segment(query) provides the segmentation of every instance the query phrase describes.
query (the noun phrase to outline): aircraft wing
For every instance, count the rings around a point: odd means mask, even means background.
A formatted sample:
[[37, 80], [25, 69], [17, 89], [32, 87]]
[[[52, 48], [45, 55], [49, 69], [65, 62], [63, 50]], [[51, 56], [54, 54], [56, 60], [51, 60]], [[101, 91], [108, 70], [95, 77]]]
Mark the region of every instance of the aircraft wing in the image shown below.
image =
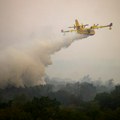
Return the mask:
[[113, 23], [108, 24], [110, 25], [102, 26], [98, 26], [98, 24], [96, 25], [91, 26], [90, 28], [93, 29], [97, 29], [102, 28], [109, 27], [110, 31], [112, 28], [111, 28], [113, 24]]

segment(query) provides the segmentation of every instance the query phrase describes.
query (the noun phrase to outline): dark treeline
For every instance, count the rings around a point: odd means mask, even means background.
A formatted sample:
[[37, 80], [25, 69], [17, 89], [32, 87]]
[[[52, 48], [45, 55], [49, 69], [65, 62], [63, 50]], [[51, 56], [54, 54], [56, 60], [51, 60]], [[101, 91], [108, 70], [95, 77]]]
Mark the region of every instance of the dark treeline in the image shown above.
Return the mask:
[[[93, 100], [85, 101], [84, 101], [80, 98], [77, 102], [75, 101], [72, 102], [67, 105], [62, 104], [62, 103], [55, 99], [45, 96], [37, 97], [33, 97], [32, 99], [28, 99], [28, 96], [27, 96], [23, 94], [14, 96], [14, 98], [6, 102], [0, 101], [0, 120], [44, 120], [88, 120], [119, 120], [120, 116], [120, 85], [116, 86], [115, 85], [115, 89], [108, 93], [107, 92], [97, 93]], [[66, 94], [68, 93], [60, 93], [65, 95], [64, 96], [68, 97], [70, 96]], [[15, 89], [16, 88], [12, 88], [14, 92]], [[74, 96], [71, 96], [71, 100], [72, 98]], [[76, 102], [77, 104], [74, 103]]]
[[43, 85], [31, 87], [26, 87], [22, 88], [22, 87], [17, 88], [11, 85], [9, 85], [4, 89], [0, 89], [0, 120], [53, 120], [104, 120], [119, 120], [120, 116], [120, 85], [114, 85], [113, 80], [112, 78], [104, 83], [100, 82], [100, 80], [93, 82], [89, 76], [90, 75], [86, 75], [80, 82], [66, 82], [63, 80], [52, 79], [46, 78], [46, 85]]
[[46, 85], [42, 85], [31, 87], [26, 87], [22, 88], [22, 87], [17, 88], [11, 85], [9, 85], [4, 89], [0, 89], [0, 100], [6, 102], [13, 99], [15, 97], [19, 95], [23, 94], [29, 99], [27, 100], [31, 100], [35, 97], [47, 96], [51, 98], [51, 99], [55, 99], [63, 104], [68, 106], [69, 105], [77, 105], [81, 102], [78, 101], [83, 101], [85, 102], [90, 101], [94, 99], [97, 93], [107, 92], [107, 93], [111, 92], [114, 88], [115, 86], [113, 82], [113, 79], [111, 79], [107, 81], [104, 84], [99, 80], [95, 82], [92, 81], [89, 75], [85, 76], [84, 76], [81, 81], [83, 82], [76, 81], [78, 82], [73, 82], [69, 83], [64, 81], [66, 80], [60, 80], [54, 79], [52, 80], [48, 78], [46, 78]]

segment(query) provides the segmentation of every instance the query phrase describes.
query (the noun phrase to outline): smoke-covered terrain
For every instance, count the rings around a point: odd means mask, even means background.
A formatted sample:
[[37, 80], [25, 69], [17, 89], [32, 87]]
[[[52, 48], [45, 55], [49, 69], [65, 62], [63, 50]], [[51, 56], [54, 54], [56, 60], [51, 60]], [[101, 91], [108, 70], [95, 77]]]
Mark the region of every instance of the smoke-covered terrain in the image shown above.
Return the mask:
[[31, 39], [33, 40], [19, 42], [19, 40], [17, 43], [13, 42], [9, 45], [2, 45], [0, 52], [0, 87], [3, 88], [7, 87], [10, 83], [13, 86], [18, 87], [33, 86], [38, 85], [45, 84], [45, 82], [43, 78], [45, 74], [45, 69], [48, 65], [52, 64], [51, 57], [55, 52], [59, 51], [63, 48], [67, 48], [68, 47], [76, 40], [80, 40], [80, 39], [88, 37], [89, 36], [73, 34], [75, 35], [64, 37], [60, 39], [54, 38], [54, 40], [49, 40], [41, 38], [40, 40], [40, 38], [37, 40]]
[[45, 79], [46, 85], [41, 85], [30, 87], [20, 87], [18, 88], [14, 86], [9, 84], [5, 89], [0, 89], [0, 97], [1, 101], [7, 101], [12, 99], [16, 96], [23, 95], [27, 96], [29, 100], [33, 99], [35, 97], [48, 96], [51, 98], [55, 98], [60, 102], [66, 105], [73, 104], [77, 104], [77, 102], [82, 101], [89, 101], [93, 100], [96, 95], [96, 94], [100, 93], [105, 92], [109, 93], [110, 92], [115, 88], [114, 80], [112, 79], [108, 80], [105, 82], [100, 81], [99, 79], [95, 81], [92, 80], [89, 75], [86, 75], [78, 81], [77, 82], [73, 81], [69, 82], [58, 78], [54, 78], [50, 79], [49, 77], [45, 77]]

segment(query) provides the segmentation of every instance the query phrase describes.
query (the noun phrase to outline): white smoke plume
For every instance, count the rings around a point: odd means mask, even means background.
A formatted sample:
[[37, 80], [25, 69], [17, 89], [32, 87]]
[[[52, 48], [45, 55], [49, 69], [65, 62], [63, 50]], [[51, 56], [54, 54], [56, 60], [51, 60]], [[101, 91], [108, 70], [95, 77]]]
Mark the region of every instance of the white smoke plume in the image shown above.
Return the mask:
[[47, 40], [35, 40], [29, 41], [29, 44], [15, 44], [11, 46], [11, 44], [8, 48], [8, 46], [1, 49], [0, 54], [0, 88], [4, 88], [8, 86], [8, 85], [12, 85], [18, 87], [33, 86], [43, 84], [45, 84], [44, 79], [43, 80], [45, 73], [45, 69], [48, 65], [52, 64], [51, 57], [51, 55], [60, 50], [63, 48], [69, 47], [73, 41], [77, 40], [88, 37], [89, 36], [81, 35], [74, 35], [71, 37], [64, 37], [60, 39], [55, 41]]

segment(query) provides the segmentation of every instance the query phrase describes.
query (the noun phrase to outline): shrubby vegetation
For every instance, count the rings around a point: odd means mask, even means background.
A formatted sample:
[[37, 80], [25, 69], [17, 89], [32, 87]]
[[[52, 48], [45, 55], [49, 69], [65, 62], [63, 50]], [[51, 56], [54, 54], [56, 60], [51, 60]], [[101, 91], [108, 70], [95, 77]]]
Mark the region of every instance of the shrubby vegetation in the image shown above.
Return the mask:
[[[83, 82], [81, 83], [78, 82], [74, 83], [69, 83], [62, 85], [58, 85], [57, 90], [54, 85], [48, 84], [44, 86], [40, 86], [20, 88], [16, 88], [12, 86], [10, 86], [5, 89], [1, 89], [0, 92], [0, 120], [119, 120], [120, 116], [120, 85], [115, 86], [114, 88], [112, 84], [111, 85], [112, 87], [107, 86], [95, 84], [88, 82]], [[100, 89], [103, 88], [105, 89]]]

